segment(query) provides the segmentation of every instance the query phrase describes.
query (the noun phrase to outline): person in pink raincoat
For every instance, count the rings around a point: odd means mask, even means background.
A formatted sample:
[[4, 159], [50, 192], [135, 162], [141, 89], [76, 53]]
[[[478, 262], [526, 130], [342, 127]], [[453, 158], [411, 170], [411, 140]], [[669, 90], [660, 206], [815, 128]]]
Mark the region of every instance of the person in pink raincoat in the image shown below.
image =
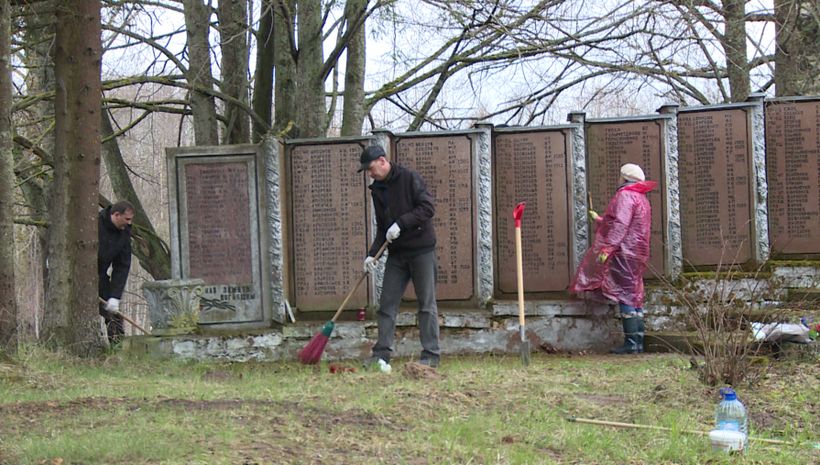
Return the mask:
[[657, 182], [646, 180], [642, 169], [637, 164], [627, 163], [620, 168], [621, 184], [602, 217], [590, 209], [590, 216], [594, 221], [596, 230], [594, 242], [585, 255], [570, 286], [570, 291], [576, 293], [591, 292], [608, 300], [618, 302], [622, 319], [624, 343], [610, 352], [621, 354], [643, 352], [644, 323], [643, 314], [644, 287], [642, 278], [650, 253], [651, 208], [646, 194], [656, 188]]

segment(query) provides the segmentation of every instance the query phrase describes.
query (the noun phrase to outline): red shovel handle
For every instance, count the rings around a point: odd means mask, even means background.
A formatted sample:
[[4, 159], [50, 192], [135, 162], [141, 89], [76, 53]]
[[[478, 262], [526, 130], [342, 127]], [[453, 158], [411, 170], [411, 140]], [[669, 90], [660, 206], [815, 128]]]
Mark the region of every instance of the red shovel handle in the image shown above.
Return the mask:
[[515, 221], [515, 227], [520, 229], [524, 208], [525, 210], [525, 202], [520, 202], [522, 203], [517, 204], [513, 212], [513, 217]]

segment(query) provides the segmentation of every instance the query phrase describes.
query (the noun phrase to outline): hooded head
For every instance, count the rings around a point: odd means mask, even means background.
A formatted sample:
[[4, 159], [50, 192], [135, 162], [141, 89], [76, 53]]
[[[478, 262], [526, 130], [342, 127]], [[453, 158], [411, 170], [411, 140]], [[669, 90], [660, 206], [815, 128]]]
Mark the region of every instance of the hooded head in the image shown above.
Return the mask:
[[645, 176], [643, 171], [639, 165], [631, 163], [628, 163], [623, 165], [620, 169], [620, 173], [621, 177], [627, 181], [636, 182], [640, 182], [645, 181]]

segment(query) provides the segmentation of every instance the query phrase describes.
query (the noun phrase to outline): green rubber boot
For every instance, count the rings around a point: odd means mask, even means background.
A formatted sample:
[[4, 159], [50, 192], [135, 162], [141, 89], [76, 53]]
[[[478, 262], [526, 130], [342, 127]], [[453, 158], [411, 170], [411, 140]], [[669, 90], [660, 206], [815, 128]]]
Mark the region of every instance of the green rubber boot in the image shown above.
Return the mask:
[[610, 350], [610, 353], [619, 354], [628, 354], [639, 353], [640, 349], [639, 344], [639, 326], [642, 322], [642, 318], [634, 317], [629, 318], [623, 318], [622, 321], [624, 336], [624, 342], [622, 346]]
[[644, 348], [645, 324], [643, 317], [637, 317], [634, 319], [638, 320], [637, 331], [636, 333], [638, 349], [638, 353], [643, 353], [645, 349]]

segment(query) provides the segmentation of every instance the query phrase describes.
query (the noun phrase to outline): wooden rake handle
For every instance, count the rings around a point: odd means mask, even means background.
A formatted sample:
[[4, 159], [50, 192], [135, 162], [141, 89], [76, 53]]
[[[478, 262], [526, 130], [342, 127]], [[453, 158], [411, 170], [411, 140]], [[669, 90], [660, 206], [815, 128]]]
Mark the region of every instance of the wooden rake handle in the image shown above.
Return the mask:
[[[139, 330], [144, 334], [148, 335], [150, 333], [147, 331], [133, 320], [120, 312], [116, 312], [108, 310], [106, 310], [121, 317], [130, 324]], [[104, 304], [108, 303], [103, 299], [98, 296], [100, 303]]]
[[[330, 321], [335, 322], [342, 312], [345, 306], [352, 296], [357, 290], [366, 277], [370, 272], [363, 272], [353, 287], [348, 293], [343, 301]], [[385, 241], [378, 251], [374, 257], [377, 261], [386, 249], [389, 242]]]

